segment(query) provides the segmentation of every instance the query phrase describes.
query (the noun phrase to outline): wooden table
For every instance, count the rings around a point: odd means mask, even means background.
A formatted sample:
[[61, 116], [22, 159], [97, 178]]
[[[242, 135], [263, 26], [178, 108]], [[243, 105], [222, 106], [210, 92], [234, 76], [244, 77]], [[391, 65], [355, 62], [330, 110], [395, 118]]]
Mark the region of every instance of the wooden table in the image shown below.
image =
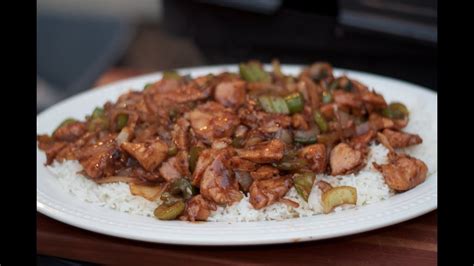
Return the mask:
[[[373, 231], [355, 235], [333, 239], [300, 243], [260, 246], [238, 247], [201, 247], [154, 244], [106, 236], [73, 227], [49, 218], [41, 214], [37, 213], [37, 250], [38, 254], [65, 258], [102, 264], [129, 265], [305, 265], [437, 265], [437, 210], [403, 223]], [[142, 73], [141, 71], [125, 69], [113, 69], [105, 74], [98, 80], [97, 85], [101, 85]]]

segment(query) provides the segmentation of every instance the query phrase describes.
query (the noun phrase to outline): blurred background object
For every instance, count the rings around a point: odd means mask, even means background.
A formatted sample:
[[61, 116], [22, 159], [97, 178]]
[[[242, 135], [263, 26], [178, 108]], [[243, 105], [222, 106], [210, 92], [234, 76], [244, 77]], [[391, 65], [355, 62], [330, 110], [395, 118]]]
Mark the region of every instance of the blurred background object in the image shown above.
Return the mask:
[[365, 71], [401, 79], [437, 90], [437, 0], [343, 0], [339, 1], [231, 0], [133, 0], [37, 0], [37, 107], [39, 111], [67, 97], [92, 87], [104, 72], [113, 68], [132, 70], [138, 73], [209, 64], [232, 64], [254, 58], [267, 62], [278, 57], [282, 63], [307, 64], [317, 61], [328, 61], [337, 67]]

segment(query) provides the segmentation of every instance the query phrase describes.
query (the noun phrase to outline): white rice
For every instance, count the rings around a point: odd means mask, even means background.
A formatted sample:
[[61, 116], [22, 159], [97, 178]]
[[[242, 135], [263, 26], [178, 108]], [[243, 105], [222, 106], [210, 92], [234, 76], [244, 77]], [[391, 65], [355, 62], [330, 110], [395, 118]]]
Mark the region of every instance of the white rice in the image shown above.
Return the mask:
[[[54, 174], [62, 188], [83, 201], [93, 204], [136, 215], [151, 216], [158, 203], [149, 201], [141, 197], [131, 195], [128, 185], [124, 183], [103, 184], [99, 185], [77, 173], [83, 167], [76, 161], [66, 161], [62, 163], [55, 162], [49, 168]], [[208, 221], [224, 221], [228, 222], [239, 221], [279, 220], [297, 217], [306, 217], [322, 213], [321, 198], [321, 192], [317, 187], [313, 187], [307, 203], [302, 199], [293, 187], [285, 197], [299, 203], [299, 208], [293, 208], [281, 203], [276, 203], [260, 210], [255, 210], [249, 202], [249, 197], [244, 197], [239, 203], [225, 207], [220, 207], [209, 217]], [[395, 193], [386, 185], [382, 175], [372, 167], [372, 162], [383, 163], [387, 160], [386, 155], [388, 151], [385, 147], [379, 144], [371, 144], [367, 164], [359, 173], [341, 176], [317, 175], [317, 180], [323, 180], [334, 186], [350, 185], [357, 189], [357, 206], [369, 204], [387, 199]], [[408, 107], [411, 111], [410, 122], [405, 131], [419, 134], [423, 139], [423, 143], [403, 150], [405, 152], [424, 161], [428, 165], [430, 175], [437, 171], [437, 125], [435, 120], [430, 120], [434, 115], [426, 113], [424, 106], [418, 104]], [[340, 206], [334, 211], [340, 211], [354, 206]]]

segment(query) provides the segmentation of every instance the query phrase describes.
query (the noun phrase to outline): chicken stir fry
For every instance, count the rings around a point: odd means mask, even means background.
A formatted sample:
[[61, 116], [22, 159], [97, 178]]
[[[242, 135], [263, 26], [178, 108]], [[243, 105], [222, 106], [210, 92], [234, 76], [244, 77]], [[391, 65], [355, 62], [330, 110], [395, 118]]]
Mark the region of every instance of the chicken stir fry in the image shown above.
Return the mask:
[[[277, 202], [298, 206], [296, 202], [283, 198], [293, 186], [305, 201], [314, 185], [323, 191], [328, 211], [338, 204], [355, 202], [355, 192], [349, 188], [334, 188], [329, 184], [315, 178], [317, 174], [343, 175], [356, 173], [367, 164], [368, 145], [376, 140], [390, 149], [388, 164], [373, 166], [383, 175], [388, 186], [399, 192], [409, 190], [423, 182], [427, 175], [427, 167], [421, 160], [399, 153], [394, 150], [422, 143], [422, 139], [417, 135], [401, 131], [409, 122], [409, 111], [402, 103], [386, 101], [382, 96], [361, 83], [346, 76], [336, 77], [329, 63], [316, 63], [306, 68], [297, 76], [285, 75], [281, 70], [278, 61], [273, 61], [273, 72], [266, 72], [258, 61], [250, 61], [240, 64], [239, 73], [225, 73], [195, 77], [182, 76], [175, 72], [166, 72], [161, 80], [145, 86], [142, 91], [131, 91], [120, 96], [116, 102], [108, 102], [97, 108], [83, 120], [67, 119], [50, 135], [38, 135], [39, 148], [47, 155], [46, 164], [66, 160], [78, 160], [83, 168], [82, 174], [100, 184], [110, 182], [129, 182], [132, 194], [159, 201], [160, 205], [155, 211], [155, 217], [165, 220], [205, 221], [218, 206], [228, 206], [240, 201], [247, 194], [254, 209], [261, 209]], [[337, 195], [344, 195], [347, 199], [339, 200]]]

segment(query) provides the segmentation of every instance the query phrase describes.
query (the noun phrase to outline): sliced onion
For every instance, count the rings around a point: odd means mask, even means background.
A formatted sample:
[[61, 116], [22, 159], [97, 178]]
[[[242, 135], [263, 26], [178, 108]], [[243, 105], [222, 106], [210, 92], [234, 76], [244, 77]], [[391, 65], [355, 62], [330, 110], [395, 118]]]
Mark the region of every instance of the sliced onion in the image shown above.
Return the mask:
[[281, 201], [280, 202], [294, 208], [298, 208], [299, 206], [300, 205], [296, 202], [289, 199], [283, 198], [279, 200]]
[[280, 140], [287, 144], [292, 144], [293, 140], [293, 138], [290, 131], [287, 129], [280, 128], [275, 134], [275, 138]]
[[117, 136], [116, 138], [116, 142], [119, 146], [124, 142], [128, 141], [131, 134], [130, 133], [130, 129], [128, 127], [124, 127]]
[[108, 177], [107, 177], [95, 180], [96, 183], [100, 184], [113, 183], [120, 182], [129, 183], [137, 180], [136, 178], [125, 176], [110, 176]]

